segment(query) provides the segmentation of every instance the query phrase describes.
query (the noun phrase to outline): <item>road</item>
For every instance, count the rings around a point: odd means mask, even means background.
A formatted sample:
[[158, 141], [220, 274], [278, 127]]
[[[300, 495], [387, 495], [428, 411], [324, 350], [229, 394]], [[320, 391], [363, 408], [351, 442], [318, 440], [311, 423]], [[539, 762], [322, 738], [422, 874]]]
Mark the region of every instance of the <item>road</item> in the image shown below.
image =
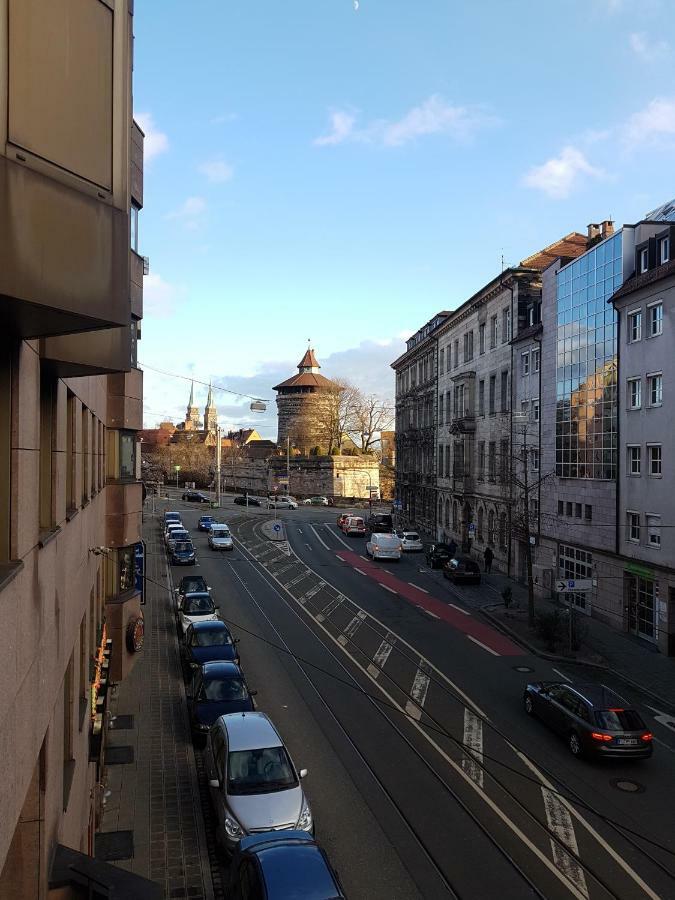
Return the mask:
[[[363, 540], [343, 538], [334, 525], [336, 511], [313, 508], [278, 513], [287, 526], [290, 556], [266, 539], [261, 526], [270, 515], [262, 510], [243, 510], [227, 500], [219, 518], [228, 520], [238, 538], [235, 552], [220, 555], [208, 551], [205, 536], [196, 537], [200, 566], [221, 604], [221, 613], [240, 637], [242, 662], [250, 684], [259, 689], [259, 706], [276, 722], [297, 763], [310, 769], [307, 788], [317, 824], [317, 835], [339, 871], [349, 897], [661, 898], [675, 895], [675, 733], [653, 718], [648, 723], [660, 742], [651, 761], [600, 764], [572, 759], [562, 742], [521, 710], [522, 689], [528, 680], [578, 680], [572, 666], [556, 667], [529, 654], [481, 620], [476, 607], [490, 589], [449, 587], [413, 555], [394, 565], [365, 560]], [[200, 511], [188, 510], [183, 517], [192, 531]]]

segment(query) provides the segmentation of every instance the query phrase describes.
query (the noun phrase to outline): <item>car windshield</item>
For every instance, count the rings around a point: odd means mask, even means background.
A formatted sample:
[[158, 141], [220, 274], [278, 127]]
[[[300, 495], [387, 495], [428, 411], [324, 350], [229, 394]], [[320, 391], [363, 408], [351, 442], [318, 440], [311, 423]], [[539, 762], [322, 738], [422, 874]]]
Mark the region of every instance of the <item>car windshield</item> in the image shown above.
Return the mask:
[[183, 607], [183, 611], [188, 615], [193, 615], [203, 613], [210, 613], [214, 611], [213, 603], [210, 597], [206, 596], [202, 597], [199, 596], [186, 598]]
[[206, 582], [202, 576], [198, 576], [191, 578], [186, 578], [181, 581], [180, 590], [184, 593], [188, 593], [200, 591], [206, 591]]
[[189, 538], [189, 532], [185, 531], [173, 531], [169, 536], [172, 540], [177, 541], [183, 541]]
[[220, 679], [214, 678], [203, 682], [201, 691], [202, 699], [209, 701], [233, 701], [246, 700], [248, 693], [242, 680], [237, 677]]
[[419, 536], [418, 534], [413, 532], [409, 532], [404, 534], [404, 538], [409, 541], [417, 541], [419, 540]]
[[188, 541], [177, 541], [175, 545], [175, 552], [189, 552], [193, 550], [193, 545]]
[[233, 751], [228, 754], [228, 772], [227, 789], [229, 794], [235, 795], [262, 793], [286, 789], [297, 785], [297, 780], [287, 753], [284, 747], [273, 747], [273, 748]]
[[224, 629], [215, 630], [195, 631], [193, 635], [192, 645], [200, 647], [210, 647], [232, 645], [232, 640], [231, 635]]
[[211, 531], [213, 537], [222, 538], [229, 537], [230, 533], [228, 529], [224, 528], [220, 528], [216, 529], [212, 528]]
[[604, 730], [613, 731], [633, 731], [642, 730], [646, 728], [645, 724], [639, 715], [635, 710], [614, 708], [605, 710], [597, 710], [595, 713], [595, 719], [598, 726]]

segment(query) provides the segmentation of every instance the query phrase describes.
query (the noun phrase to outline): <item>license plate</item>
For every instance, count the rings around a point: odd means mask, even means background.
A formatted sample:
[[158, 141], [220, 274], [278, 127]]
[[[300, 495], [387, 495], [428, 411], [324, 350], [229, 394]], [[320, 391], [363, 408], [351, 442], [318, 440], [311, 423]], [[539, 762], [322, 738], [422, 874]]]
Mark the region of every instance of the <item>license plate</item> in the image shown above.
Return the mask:
[[624, 739], [620, 738], [616, 740], [618, 745], [627, 746], [634, 746], [638, 744], [637, 739]]

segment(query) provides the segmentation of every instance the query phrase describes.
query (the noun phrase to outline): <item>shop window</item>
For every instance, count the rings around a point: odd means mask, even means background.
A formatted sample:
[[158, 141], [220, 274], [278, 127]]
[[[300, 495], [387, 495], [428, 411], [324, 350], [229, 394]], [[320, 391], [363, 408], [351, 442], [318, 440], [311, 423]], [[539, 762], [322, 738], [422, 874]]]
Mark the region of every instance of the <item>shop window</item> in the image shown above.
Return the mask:
[[108, 478], [115, 480], [136, 480], [136, 439], [137, 435], [135, 431], [117, 430], [108, 430], [108, 440], [107, 445], [108, 451], [107, 464]]
[[129, 547], [119, 548], [117, 552], [117, 559], [118, 591], [120, 595], [124, 595], [135, 588], [135, 548], [131, 546]]
[[39, 514], [40, 528], [45, 531], [53, 530], [54, 522], [53, 495], [53, 451], [55, 427], [55, 410], [56, 388], [55, 379], [48, 371], [43, 368], [40, 374], [40, 440], [39, 463]]

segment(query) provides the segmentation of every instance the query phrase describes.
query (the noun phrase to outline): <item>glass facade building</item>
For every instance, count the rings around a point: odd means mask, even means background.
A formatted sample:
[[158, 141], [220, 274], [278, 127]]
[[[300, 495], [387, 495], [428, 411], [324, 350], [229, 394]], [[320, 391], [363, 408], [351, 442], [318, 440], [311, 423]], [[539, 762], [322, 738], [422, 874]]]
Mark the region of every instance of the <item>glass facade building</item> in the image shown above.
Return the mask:
[[617, 313], [608, 300], [621, 285], [623, 278], [623, 232], [621, 231], [598, 244], [582, 256], [560, 269], [557, 274], [556, 447], [556, 475], [565, 478], [613, 480], [617, 475]]

